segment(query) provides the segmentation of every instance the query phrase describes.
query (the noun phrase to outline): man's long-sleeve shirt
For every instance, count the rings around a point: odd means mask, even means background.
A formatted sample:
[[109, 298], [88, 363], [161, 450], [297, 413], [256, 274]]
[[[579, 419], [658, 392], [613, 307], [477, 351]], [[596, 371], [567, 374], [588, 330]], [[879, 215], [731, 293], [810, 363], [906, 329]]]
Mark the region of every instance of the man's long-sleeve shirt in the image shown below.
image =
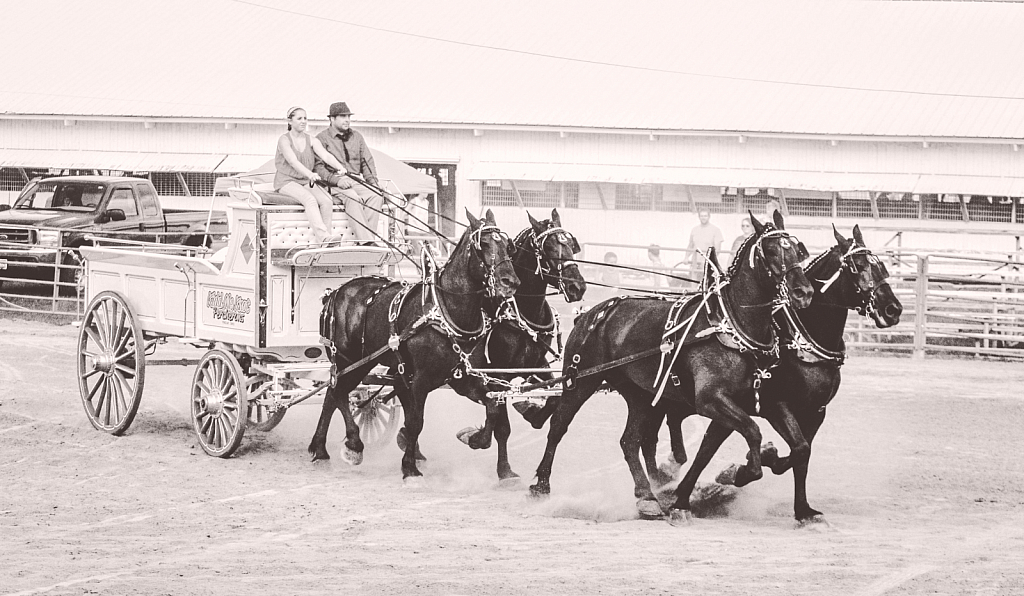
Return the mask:
[[[378, 186], [378, 181], [373, 157], [363, 137], [359, 132], [352, 130], [351, 135], [347, 141], [343, 141], [341, 133], [329, 127], [316, 135], [324, 147], [351, 173], [361, 175], [366, 182]], [[336, 172], [317, 156], [314, 167], [314, 171], [327, 181]]]

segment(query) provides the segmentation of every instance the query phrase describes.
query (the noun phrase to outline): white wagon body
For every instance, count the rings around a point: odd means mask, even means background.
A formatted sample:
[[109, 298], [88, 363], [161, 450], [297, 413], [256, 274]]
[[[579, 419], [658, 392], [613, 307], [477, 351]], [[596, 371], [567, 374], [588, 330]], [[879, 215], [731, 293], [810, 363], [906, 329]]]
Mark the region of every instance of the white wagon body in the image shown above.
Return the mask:
[[[209, 350], [199, 361], [192, 392], [192, 419], [202, 446], [210, 454], [227, 458], [238, 446], [247, 425], [267, 430], [277, 424], [292, 401], [324, 389], [330, 368], [318, 327], [324, 293], [357, 276], [387, 274], [396, 257], [391, 249], [344, 241], [323, 247], [310, 244], [313, 235], [301, 207], [261, 204], [259, 193], [250, 188], [231, 189], [235, 200], [227, 205], [231, 232], [227, 247], [212, 253], [193, 248], [146, 244], [82, 247], [81, 252], [86, 260], [86, 312], [79, 337], [79, 386], [85, 408], [93, 426], [114, 434], [123, 434], [135, 417], [144, 384], [146, 357], [153, 354], [157, 345], [173, 337]], [[364, 385], [353, 401], [355, 409], [363, 408], [364, 431], [383, 435], [396, 429], [399, 413], [396, 399], [382, 404], [381, 390]], [[332, 232], [346, 239], [353, 237], [343, 212], [337, 211]], [[388, 238], [394, 241], [394, 221], [382, 217], [388, 225]]]

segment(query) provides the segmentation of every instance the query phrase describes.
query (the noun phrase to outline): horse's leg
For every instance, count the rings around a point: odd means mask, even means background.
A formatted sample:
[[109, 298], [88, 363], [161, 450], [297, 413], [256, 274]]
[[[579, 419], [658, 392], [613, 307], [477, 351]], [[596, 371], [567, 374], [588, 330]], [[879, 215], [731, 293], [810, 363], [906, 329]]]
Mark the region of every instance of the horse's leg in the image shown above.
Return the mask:
[[738, 391], [728, 391], [720, 387], [705, 399], [697, 398], [698, 413], [708, 417], [730, 430], [738, 432], [746, 440], [748, 447], [747, 463], [743, 466], [739, 467], [732, 482], [735, 486], [741, 487], [763, 477], [760, 454], [762, 437], [760, 430], [756, 422], [730, 398]]
[[690, 519], [690, 498], [700, 475], [732, 431], [727, 427], [712, 420], [708, 427], [703, 439], [690, 467], [675, 490], [675, 501], [669, 511], [669, 522], [673, 525], [685, 524]]
[[345, 445], [347, 450], [343, 457], [345, 461], [355, 464], [361, 462], [363, 447], [359, 434], [359, 429], [350, 412], [348, 398], [349, 394], [359, 383], [372, 368], [372, 364], [349, 373], [345, 377], [337, 379], [335, 387], [329, 387], [326, 392], [320, 417], [314, 435], [308, 448], [308, 452], [313, 455], [313, 461], [330, 459], [326, 446], [326, 441], [331, 420], [335, 410], [341, 410], [346, 426], [346, 438]]
[[669, 484], [674, 478], [674, 474], [658, 467], [656, 460], [658, 437], [662, 422], [665, 420], [666, 412], [663, 407], [655, 407], [645, 418], [643, 425], [642, 438], [640, 445], [644, 460], [644, 464], [650, 481], [655, 485], [660, 487]]
[[508, 460], [508, 440], [511, 434], [511, 427], [508, 415], [507, 403], [503, 403], [497, 406], [497, 411], [495, 416], [494, 435], [497, 440], [498, 449], [497, 470], [497, 474], [501, 485], [507, 487], [519, 486], [520, 477], [512, 470]]
[[537, 482], [530, 486], [530, 494], [536, 497], [548, 495], [550, 491], [550, 478], [555, 452], [559, 443], [566, 432], [575, 415], [586, 401], [598, 388], [603, 380], [595, 375], [576, 379], [575, 386], [573, 390], [565, 390], [557, 400], [552, 400], [554, 404], [550, 418], [548, 436], [544, 454], [536, 472]]
[[424, 375], [413, 374], [408, 390], [399, 394], [405, 413], [406, 446], [401, 465], [403, 474], [403, 479], [410, 483], [409, 479], [423, 476], [416, 464], [416, 453], [418, 449], [418, 439], [423, 427], [426, 397], [433, 388], [428, 386]]
[[795, 465], [806, 463], [810, 453], [810, 446], [803, 433], [800, 425], [787, 402], [773, 402], [766, 405], [763, 411], [763, 416], [779, 434], [790, 448], [790, 455], [779, 457], [773, 448], [762, 450], [762, 464], [770, 467], [774, 474], [781, 475]]
[[476, 402], [485, 404], [486, 410], [486, 417], [484, 426], [472, 434], [468, 439], [469, 446], [475, 449], [486, 449], [490, 447], [492, 436], [498, 439], [497, 474], [502, 485], [511, 486], [518, 482], [519, 476], [511, 469], [508, 459], [507, 442], [511, 432], [511, 428], [505, 403], [498, 404], [496, 399], [486, 397], [489, 387], [479, 378], [475, 376], [466, 376], [456, 389], [461, 394]]
[[495, 422], [494, 413], [488, 405], [491, 401], [486, 396], [486, 388], [481, 389], [481, 380], [476, 376], [465, 374], [458, 379], [448, 379], [448, 386], [457, 393], [485, 406], [486, 410], [484, 424], [476, 428], [470, 427], [457, 432], [457, 438], [473, 449], [488, 449], [491, 445]]
[[[660, 412], [656, 414], [649, 402], [651, 395], [633, 388], [621, 388], [620, 392], [626, 399], [628, 410], [626, 425], [620, 440], [620, 447], [634, 481], [634, 495], [637, 499], [637, 508], [640, 515], [645, 518], [662, 517], [662, 510], [654, 494], [649, 480], [640, 461], [639, 450], [644, 449], [645, 460], [649, 454], [648, 468], [657, 471], [657, 466], [652, 464], [654, 448], [650, 436], [650, 427], [659, 428], [661, 417]], [[654, 444], [658, 440], [655, 433]], [[651, 419], [658, 419], [652, 424]]]
[[[396, 381], [394, 387], [395, 394], [404, 411], [407, 397], [403, 399], [403, 393], [407, 393], [408, 389], [400, 378], [395, 376]], [[403, 427], [398, 430], [396, 437], [396, 443], [403, 454], [408, 444], [407, 432], [403, 423]], [[415, 456], [418, 461], [424, 461], [427, 459], [422, 453], [418, 445], [416, 445]], [[398, 371], [393, 371], [388, 374], [396, 375]]]
[[681, 428], [683, 421], [686, 417], [681, 406], [673, 404], [667, 404], [666, 417], [666, 424], [668, 427], [670, 435], [671, 453], [672, 459], [676, 465], [676, 470], [687, 462], [687, 457]]
[[801, 524], [809, 522], [824, 521], [822, 513], [812, 508], [807, 501], [806, 488], [806, 481], [809, 464], [811, 444], [825, 418], [825, 410], [811, 412], [803, 421], [801, 425], [808, 444], [808, 455], [806, 459], [793, 465], [794, 487], [794, 509], [795, 517]]

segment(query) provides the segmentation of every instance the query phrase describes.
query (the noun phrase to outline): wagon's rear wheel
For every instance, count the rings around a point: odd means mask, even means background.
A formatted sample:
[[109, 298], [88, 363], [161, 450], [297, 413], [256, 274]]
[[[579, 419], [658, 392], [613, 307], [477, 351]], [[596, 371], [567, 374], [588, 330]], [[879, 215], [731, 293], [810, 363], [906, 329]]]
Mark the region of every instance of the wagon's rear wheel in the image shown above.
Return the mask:
[[213, 456], [227, 458], [237, 449], [243, 438], [248, 416], [248, 394], [246, 382], [236, 357], [220, 348], [208, 351], [198, 363], [192, 386], [191, 413], [194, 428], [204, 451]]
[[360, 428], [360, 437], [366, 447], [371, 448], [379, 447], [394, 440], [404, 420], [403, 410], [400, 402], [393, 392], [393, 388], [385, 386], [380, 388], [354, 391], [350, 394], [349, 401], [350, 409], [356, 422]]
[[80, 393], [87, 416], [95, 428], [116, 435], [121, 435], [129, 428], [139, 408], [145, 380], [145, 342], [135, 314], [121, 295], [109, 290], [97, 295], [88, 306], [79, 331], [77, 369]]

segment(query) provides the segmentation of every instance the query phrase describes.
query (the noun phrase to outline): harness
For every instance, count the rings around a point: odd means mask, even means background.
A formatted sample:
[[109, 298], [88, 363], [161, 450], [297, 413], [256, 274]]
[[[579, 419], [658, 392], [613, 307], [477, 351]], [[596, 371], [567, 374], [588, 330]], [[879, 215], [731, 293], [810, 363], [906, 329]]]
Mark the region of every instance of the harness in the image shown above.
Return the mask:
[[[399, 376], [407, 387], [410, 381], [406, 375], [406, 367], [398, 347], [425, 327], [430, 326], [447, 337], [451, 342], [452, 348], [459, 358], [459, 362], [453, 369], [450, 378], [460, 379], [465, 374], [474, 374], [481, 377], [487, 377], [471, 368], [467, 352], [462, 349], [461, 343], [473, 343], [488, 333], [491, 325], [491, 319], [485, 311], [481, 309], [481, 323], [477, 329], [468, 331], [460, 328], [451, 318], [438, 291], [437, 285], [445, 267], [438, 267], [431, 252], [423, 251], [423, 280], [414, 284], [409, 284], [403, 281], [393, 281], [378, 288], [365, 302], [367, 307], [386, 289], [400, 283], [401, 287], [388, 305], [389, 338], [386, 344], [368, 355], [338, 371], [336, 363], [337, 349], [333, 341], [334, 310], [332, 306], [337, 292], [331, 293], [325, 301], [325, 307], [321, 315], [321, 341], [330, 352], [332, 361], [330, 385], [334, 388], [339, 378], [376, 359], [389, 350], [394, 351]], [[489, 264], [479, 254], [482, 250], [480, 238], [485, 231], [501, 232], [496, 226], [484, 225], [469, 233], [470, 248], [476, 250], [480, 260], [486, 267], [485, 294], [489, 294], [494, 287], [495, 269], [510, 258]], [[400, 314], [410, 293], [417, 287], [421, 287], [421, 307], [423, 314], [410, 326], [399, 334], [397, 326]], [[365, 328], [362, 344], [365, 346]]]
[[[544, 301], [543, 303], [549, 315], [550, 323], [546, 324], [534, 323], [522, 315], [514, 295], [502, 302], [497, 309], [493, 321], [494, 325], [504, 323], [524, 333], [535, 343], [542, 347], [557, 360], [561, 357], [563, 347], [558, 314]], [[534, 273], [545, 279], [546, 283], [551, 284], [550, 278], [557, 279], [557, 287], [564, 298], [568, 301], [562, 270], [565, 266], [565, 261], [558, 260], [552, 267], [542, 250], [544, 240], [550, 235], [559, 234], [572, 242], [571, 249], [574, 255], [580, 251], [580, 245], [573, 235], [562, 227], [553, 225], [538, 235], [532, 227], [523, 230], [513, 243], [517, 246], [529, 232], [531, 241], [527, 246], [531, 248], [537, 263]], [[485, 361], [490, 365], [491, 361], [489, 352], [491, 333], [488, 333], [484, 346]], [[558, 349], [552, 349], [550, 345], [552, 339], [556, 340]]]
[[[733, 306], [723, 293], [735, 271], [736, 264], [730, 267], [729, 275], [724, 274], [715, 261], [710, 259], [710, 249], [705, 256], [705, 273], [699, 293], [679, 298], [671, 305], [659, 346], [622, 358], [580, 371], [578, 367], [581, 359], [579, 353], [574, 354], [566, 370], [564, 382], [567, 389], [573, 389], [576, 378], [591, 375], [660, 353], [661, 361], [653, 385], [656, 390], [652, 405], [659, 403], [669, 380], [677, 387], [681, 381], [671, 371], [683, 347], [704, 341], [713, 336], [724, 346], [752, 356], [755, 364], [754, 380], [755, 412], [760, 413], [760, 390], [763, 380], [771, 377], [771, 370], [779, 363], [779, 342], [774, 330], [770, 342], [764, 343], [751, 338], [733, 323]], [[793, 237], [785, 231], [768, 226], [753, 242], [757, 244], [750, 249], [749, 266], [754, 269], [755, 256], [765, 260], [762, 243], [765, 238], [782, 236], [786, 239]], [[624, 298], [620, 296], [606, 301], [601, 309], [593, 315], [595, 320], [585, 329], [580, 345], [584, 345], [592, 332]], [[798, 262], [785, 269], [779, 280], [776, 297], [770, 305], [777, 306], [789, 303], [789, 295], [785, 285], [785, 278], [789, 271], [800, 266]], [[807, 254], [800, 243], [798, 253]], [[644, 299], [665, 300], [657, 296]], [[682, 319], [689, 312], [689, 317]]]
[[[514, 297], [510, 297], [500, 304], [494, 316], [484, 344], [484, 355], [487, 363], [492, 364], [489, 352], [490, 341], [495, 327], [499, 324], [506, 324], [525, 334], [535, 343], [542, 347], [557, 359], [561, 357], [562, 345], [559, 315], [545, 302], [543, 303], [551, 318], [551, 322], [545, 325], [533, 323], [523, 316]], [[550, 344], [552, 339], [557, 339], [557, 350], [552, 348]]]
[[[783, 344], [785, 348], [795, 352], [798, 359], [807, 363], [831, 363], [839, 367], [844, 365], [846, 356], [845, 345], [840, 338], [842, 347], [839, 351], [828, 350], [816, 342], [807, 331], [799, 317], [788, 303], [781, 309], [793, 337]], [[867, 254], [870, 258], [874, 257], [869, 248], [852, 244], [850, 248], [840, 256], [840, 264], [835, 273], [825, 280], [819, 292], [824, 295], [839, 278], [844, 270], [853, 275], [858, 273], [851, 257], [857, 254]], [[855, 289], [861, 300], [861, 305], [855, 308], [860, 314], [865, 316], [874, 312], [874, 297], [876, 292], [889, 283], [885, 281], [877, 285], [872, 282], [869, 291], [865, 292], [855, 285]], [[884, 265], [878, 262], [884, 269]]]
[[[695, 296], [680, 298], [674, 303], [666, 319], [660, 350], [662, 354], [659, 368], [654, 380], [655, 395], [651, 405], [656, 405], [663, 395], [669, 381], [678, 387], [680, 382], [677, 376], [671, 372], [683, 348], [713, 336], [724, 346], [752, 356], [755, 366], [753, 387], [755, 392], [755, 412], [760, 413], [760, 399], [759, 390], [763, 380], [771, 377], [771, 371], [779, 362], [779, 339], [774, 332], [769, 343], [762, 343], [744, 333], [733, 321], [734, 317], [730, 314], [733, 308], [723, 291], [730, 282], [714, 260], [705, 255], [705, 273], [701, 293]], [[775, 303], [789, 303], [783, 275]], [[707, 327], [691, 334], [699, 316], [703, 311]], [[761, 238], [784, 231], [773, 230], [764, 234]], [[684, 320], [680, 320], [686, 312], [693, 312]], [[694, 303], [697, 307], [690, 311], [689, 307]], [[756, 246], [760, 249], [760, 238]], [[753, 269], [753, 257], [750, 262]]]

